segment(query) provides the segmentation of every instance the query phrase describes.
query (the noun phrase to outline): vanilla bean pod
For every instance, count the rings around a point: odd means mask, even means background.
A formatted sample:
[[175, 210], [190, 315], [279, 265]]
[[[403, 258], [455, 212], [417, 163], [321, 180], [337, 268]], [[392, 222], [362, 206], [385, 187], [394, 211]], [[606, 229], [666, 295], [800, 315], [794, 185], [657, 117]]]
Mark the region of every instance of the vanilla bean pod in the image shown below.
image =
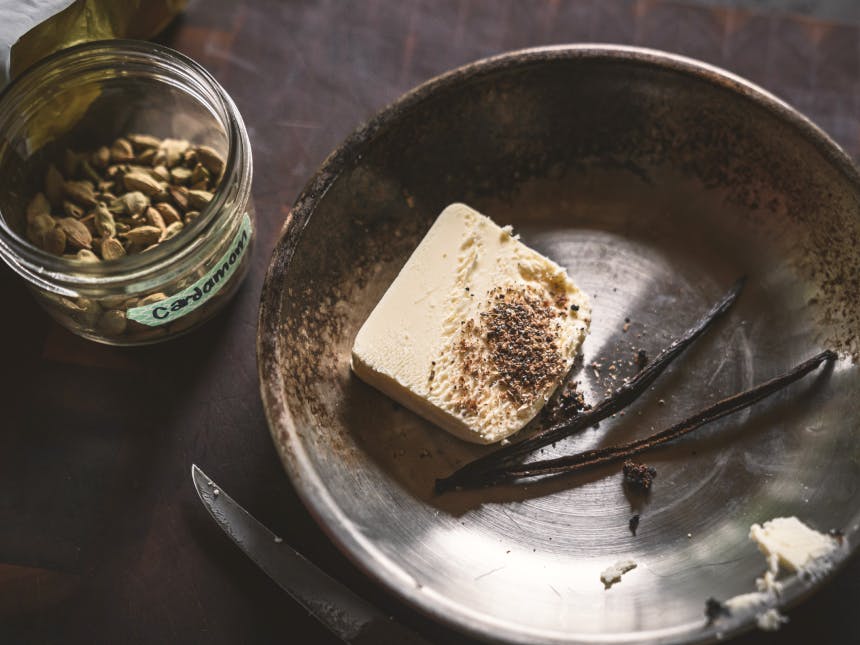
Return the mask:
[[739, 296], [745, 283], [745, 277], [741, 277], [731, 288], [696, 324], [666, 348], [652, 361], [643, 367], [638, 374], [622, 385], [610, 396], [589, 410], [580, 412], [571, 418], [555, 424], [519, 442], [506, 446], [466, 464], [447, 477], [436, 481], [436, 491], [440, 493], [450, 489], [471, 484], [473, 480], [483, 480], [482, 473], [500, 470], [524, 455], [551, 444], [599, 422], [633, 403], [653, 382], [683, 351], [706, 331], [732, 306]]
[[575, 472], [594, 466], [627, 459], [681, 437], [706, 424], [748, 407], [786, 387], [819, 367], [823, 362], [836, 360], [836, 353], [827, 350], [800, 364], [781, 375], [752, 388], [728, 397], [674, 425], [667, 429], [642, 439], [625, 444], [590, 450], [572, 455], [520, 465], [504, 467], [484, 474], [482, 483], [486, 485], [498, 484], [524, 478]]

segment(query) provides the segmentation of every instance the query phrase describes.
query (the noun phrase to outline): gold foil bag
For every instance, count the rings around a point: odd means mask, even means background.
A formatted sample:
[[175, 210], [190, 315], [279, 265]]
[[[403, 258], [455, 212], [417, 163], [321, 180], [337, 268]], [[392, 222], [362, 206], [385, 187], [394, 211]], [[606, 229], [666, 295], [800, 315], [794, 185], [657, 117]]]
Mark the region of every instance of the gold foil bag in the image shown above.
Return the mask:
[[40, 59], [61, 49], [88, 41], [115, 38], [150, 39], [165, 28], [174, 17], [182, 11], [187, 4], [187, 0], [75, 0], [70, 6], [30, 30], [12, 46], [10, 71], [12, 78]]
[[[90, 41], [117, 38], [150, 39], [164, 29], [187, 4], [187, 0], [75, 0], [69, 6], [28, 31], [12, 46], [10, 54], [10, 75], [12, 79], [30, 66], [46, 56], [67, 47]], [[97, 87], [77, 88], [70, 86], [62, 89], [55, 106], [47, 105], [40, 113], [40, 117], [32, 124], [27, 146], [34, 151], [61, 133], [68, 131], [97, 97], [99, 91]]]

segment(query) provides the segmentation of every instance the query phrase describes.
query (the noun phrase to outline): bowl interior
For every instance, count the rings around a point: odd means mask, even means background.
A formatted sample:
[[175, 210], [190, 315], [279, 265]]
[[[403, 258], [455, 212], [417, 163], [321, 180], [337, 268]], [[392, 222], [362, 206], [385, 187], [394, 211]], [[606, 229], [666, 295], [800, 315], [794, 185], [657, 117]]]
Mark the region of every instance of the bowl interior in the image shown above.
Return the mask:
[[[746, 537], [751, 523], [794, 514], [818, 530], [845, 527], [848, 545], [855, 545], [860, 477], [856, 356], [860, 317], [858, 181], [846, 158], [819, 131], [777, 101], [743, 82], [682, 59], [645, 51], [574, 48], [520, 53], [468, 67], [420, 89], [370, 123], [335, 154], [293, 210], [294, 221], [276, 250], [262, 302], [259, 355], [263, 393], [275, 442], [301, 495], [333, 539], [365, 570], [424, 611], [476, 634], [516, 642], [679, 640], [730, 632], [750, 622], [739, 617], [710, 627], [704, 621], [704, 601], [752, 591], [765, 562]], [[423, 421], [350, 375], [349, 354], [354, 335], [441, 209], [461, 200], [521, 233], [523, 241], [562, 264], [593, 299], [593, 323], [575, 379], [591, 404], [635, 370], [638, 349], [653, 356], [696, 320], [740, 274], [750, 277], [745, 291], [732, 313], [695, 345], [627, 412], [543, 451], [543, 457], [636, 439], [725, 396], [760, 382], [827, 347], [841, 351], [840, 362], [742, 413], [729, 417], [646, 457], [659, 473], [651, 495], [638, 496], [623, 487], [618, 466], [544, 482], [434, 497], [433, 481], [490, 448], [465, 444]], [[604, 590], [598, 574], [615, 561], [629, 556], [640, 565], [611, 590]], [[791, 580], [783, 597], [789, 602], [807, 592], [806, 582]], [[627, 527], [633, 514], [641, 515], [636, 536]]]

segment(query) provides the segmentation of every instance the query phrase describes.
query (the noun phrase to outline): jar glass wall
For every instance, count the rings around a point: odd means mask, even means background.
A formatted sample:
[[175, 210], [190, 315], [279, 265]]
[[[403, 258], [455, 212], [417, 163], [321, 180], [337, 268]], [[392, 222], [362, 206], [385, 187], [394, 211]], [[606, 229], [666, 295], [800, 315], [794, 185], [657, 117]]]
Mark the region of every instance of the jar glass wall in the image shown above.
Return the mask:
[[[215, 79], [192, 60], [168, 48], [147, 42], [113, 40], [85, 44], [57, 53], [25, 72], [0, 94], [0, 257], [27, 281], [37, 300], [56, 320], [75, 333], [100, 342], [118, 345], [148, 344], [187, 332], [214, 315], [232, 297], [248, 269], [255, 229], [254, 211], [250, 199], [252, 160], [247, 132], [236, 106]], [[50, 253], [32, 244], [27, 235], [27, 207], [34, 195], [44, 190], [49, 164], [62, 165], [66, 151], [91, 151], [131, 134], [146, 134], [162, 139], [184, 140], [214, 150], [223, 161], [222, 176], [209, 201], [185, 221], [180, 232], [141, 252], [111, 260], [86, 262]]]

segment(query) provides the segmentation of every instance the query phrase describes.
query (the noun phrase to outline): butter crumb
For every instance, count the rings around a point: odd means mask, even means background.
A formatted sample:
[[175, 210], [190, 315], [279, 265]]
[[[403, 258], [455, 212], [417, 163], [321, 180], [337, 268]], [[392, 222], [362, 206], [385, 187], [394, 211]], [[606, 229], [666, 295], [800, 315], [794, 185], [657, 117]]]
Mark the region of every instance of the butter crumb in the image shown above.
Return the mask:
[[789, 619], [774, 608], [771, 608], [766, 611], [758, 615], [756, 621], [759, 628], [764, 631], [775, 631], [779, 630], [782, 624], [787, 623]]
[[620, 581], [623, 574], [637, 567], [637, 563], [629, 559], [617, 561], [617, 562], [603, 571], [600, 575], [600, 579], [604, 584], [606, 589], [608, 589], [615, 583]]

